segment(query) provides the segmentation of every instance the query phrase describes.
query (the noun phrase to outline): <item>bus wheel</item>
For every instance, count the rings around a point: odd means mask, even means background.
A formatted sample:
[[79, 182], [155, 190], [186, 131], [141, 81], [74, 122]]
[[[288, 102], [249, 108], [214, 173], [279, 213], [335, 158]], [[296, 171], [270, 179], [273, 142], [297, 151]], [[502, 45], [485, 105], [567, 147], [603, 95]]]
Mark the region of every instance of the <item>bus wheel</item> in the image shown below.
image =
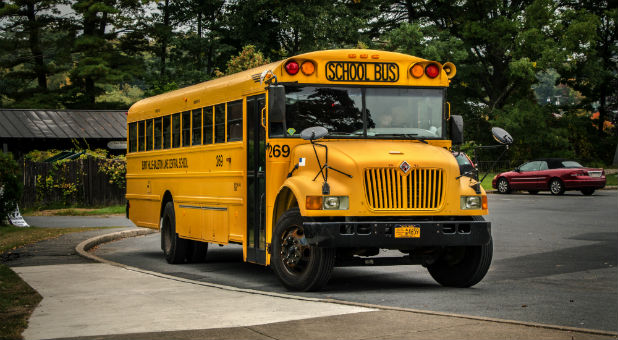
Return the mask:
[[317, 290], [324, 286], [331, 276], [335, 260], [335, 249], [329, 248], [323, 248], [308, 245], [304, 235], [302, 224], [303, 220], [298, 208], [292, 208], [283, 214], [278, 220], [273, 235], [271, 265], [277, 276], [284, 286], [291, 290], [310, 291]]
[[188, 243], [190, 241], [180, 238], [176, 232], [175, 225], [175, 215], [173, 202], [168, 202], [165, 207], [162, 221], [161, 236], [161, 244], [166, 259], [168, 263], [173, 264], [184, 263], [187, 257]]
[[432, 264], [427, 267], [430, 274], [438, 283], [444, 286], [466, 288], [474, 285], [481, 281], [486, 274], [490, 266], [493, 252], [493, 243], [490, 237], [490, 241], [485, 245], [477, 246], [447, 247], [442, 255]]

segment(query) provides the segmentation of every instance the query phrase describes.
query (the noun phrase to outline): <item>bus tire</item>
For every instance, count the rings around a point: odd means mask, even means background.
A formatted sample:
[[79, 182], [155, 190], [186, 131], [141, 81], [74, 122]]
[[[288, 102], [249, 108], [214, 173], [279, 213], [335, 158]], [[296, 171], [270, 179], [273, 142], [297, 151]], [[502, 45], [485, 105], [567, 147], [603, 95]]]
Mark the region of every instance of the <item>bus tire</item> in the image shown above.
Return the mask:
[[427, 266], [429, 273], [437, 282], [443, 286], [465, 288], [471, 287], [481, 281], [487, 273], [491, 263], [493, 252], [493, 242], [491, 238], [486, 245], [476, 246], [447, 247], [442, 255], [432, 264]]
[[303, 229], [303, 220], [297, 207], [284, 212], [278, 220], [273, 234], [272, 247], [271, 266], [281, 283], [288, 289], [298, 291], [313, 291], [318, 290], [324, 286], [330, 278], [335, 262], [335, 248], [323, 248], [306, 244]]
[[188, 246], [189, 246], [189, 241], [185, 239], [180, 238], [176, 232], [175, 223], [175, 215], [173, 202], [168, 202], [165, 206], [162, 220], [161, 235], [161, 243], [164, 255], [168, 263], [173, 264], [183, 263], [186, 262]]
[[208, 248], [208, 243], [199, 241], [191, 240], [188, 253], [188, 262], [193, 263], [201, 263], [206, 261], [207, 252]]

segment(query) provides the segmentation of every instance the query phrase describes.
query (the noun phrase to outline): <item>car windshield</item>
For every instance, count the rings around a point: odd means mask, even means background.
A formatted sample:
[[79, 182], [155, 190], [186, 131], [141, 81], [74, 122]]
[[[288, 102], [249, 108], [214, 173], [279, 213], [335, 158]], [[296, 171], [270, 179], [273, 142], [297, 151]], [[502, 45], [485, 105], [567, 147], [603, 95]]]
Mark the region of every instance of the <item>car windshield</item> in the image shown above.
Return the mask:
[[457, 161], [460, 166], [465, 165], [472, 165], [469, 159], [464, 153], [460, 152], [456, 153], [454, 155]]
[[329, 130], [329, 137], [342, 138], [375, 138], [438, 139], [443, 138], [445, 132], [443, 128], [443, 100], [445, 91], [441, 89], [391, 88], [322, 87], [310, 86], [286, 86], [286, 114], [284, 122], [270, 122], [270, 137], [299, 137], [302, 130], [309, 127], [322, 126]]

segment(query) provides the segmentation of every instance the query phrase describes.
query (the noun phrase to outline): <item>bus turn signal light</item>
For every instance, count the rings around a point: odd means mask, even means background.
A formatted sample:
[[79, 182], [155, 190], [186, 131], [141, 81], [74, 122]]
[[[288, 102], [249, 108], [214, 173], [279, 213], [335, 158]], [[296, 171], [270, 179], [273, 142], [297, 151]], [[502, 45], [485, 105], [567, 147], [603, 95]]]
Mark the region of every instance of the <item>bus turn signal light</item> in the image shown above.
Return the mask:
[[301, 70], [303, 74], [308, 76], [313, 74], [315, 71], [315, 65], [310, 61], [304, 61], [301, 66]]
[[439, 68], [436, 64], [429, 64], [425, 69], [425, 74], [430, 78], [436, 78], [439, 74], [440, 69]]
[[286, 63], [284, 67], [285, 67], [286, 72], [290, 75], [295, 75], [298, 73], [299, 69], [299, 64], [295, 61], [290, 61]]
[[419, 64], [415, 64], [410, 70], [411, 75], [416, 78], [420, 78], [423, 75], [424, 71], [423, 66]]
[[306, 199], [306, 209], [309, 210], [321, 210], [323, 205], [323, 200], [322, 196], [307, 196]]

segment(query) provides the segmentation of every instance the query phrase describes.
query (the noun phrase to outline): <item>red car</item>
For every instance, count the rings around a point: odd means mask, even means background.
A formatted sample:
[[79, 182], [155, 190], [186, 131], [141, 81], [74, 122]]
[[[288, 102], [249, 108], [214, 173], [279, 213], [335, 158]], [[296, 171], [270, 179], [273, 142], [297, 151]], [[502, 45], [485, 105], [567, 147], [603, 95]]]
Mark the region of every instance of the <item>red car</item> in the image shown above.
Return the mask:
[[504, 194], [509, 193], [513, 190], [526, 190], [531, 194], [537, 194], [539, 191], [548, 190], [555, 195], [561, 195], [567, 190], [579, 190], [585, 195], [592, 195], [596, 189], [603, 188], [606, 184], [606, 179], [604, 170], [599, 168], [587, 168], [572, 160], [550, 158], [536, 160], [522, 164], [513, 171], [500, 173], [493, 178], [492, 183], [493, 188]]

